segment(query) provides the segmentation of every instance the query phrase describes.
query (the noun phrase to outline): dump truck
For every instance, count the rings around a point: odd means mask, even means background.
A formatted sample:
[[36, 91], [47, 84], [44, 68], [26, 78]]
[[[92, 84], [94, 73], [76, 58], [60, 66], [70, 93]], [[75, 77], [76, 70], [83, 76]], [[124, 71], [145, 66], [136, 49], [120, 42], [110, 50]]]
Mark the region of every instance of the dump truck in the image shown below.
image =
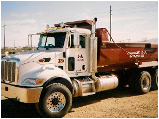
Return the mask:
[[24, 103], [35, 103], [37, 111], [44, 117], [62, 117], [68, 113], [71, 110], [73, 97], [93, 95], [98, 92], [113, 89], [122, 86], [129, 86], [130, 90], [143, 94], [148, 93], [151, 89], [158, 90], [158, 44], [143, 42], [115, 42], [106, 28], [96, 28], [97, 17], [92, 20], [82, 20], [78, 21], [55, 24], [53, 28], [47, 25], [46, 31], [34, 34], [30, 34], [30, 36], [35, 35], [39, 35], [39, 40], [38, 47], [36, 51], [23, 52], [7, 56], [1, 59], [1, 95], [11, 100], [12, 100]]

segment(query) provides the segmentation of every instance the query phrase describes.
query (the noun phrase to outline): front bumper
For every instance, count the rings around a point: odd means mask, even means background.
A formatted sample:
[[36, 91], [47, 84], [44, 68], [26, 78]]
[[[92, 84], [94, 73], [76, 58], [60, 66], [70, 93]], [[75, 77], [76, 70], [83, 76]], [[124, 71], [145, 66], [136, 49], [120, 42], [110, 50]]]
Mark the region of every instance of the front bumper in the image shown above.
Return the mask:
[[13, 98], [21, 102], [28, 103], [35, 103], [39, 102], [40, 95], [43, 88], [44, 87], [38, 87], [30, 88], [24, 87], [26, 88], [22, 87], [19, 87], [3, 83], [1, 83], [1, 95], [8, 98]]

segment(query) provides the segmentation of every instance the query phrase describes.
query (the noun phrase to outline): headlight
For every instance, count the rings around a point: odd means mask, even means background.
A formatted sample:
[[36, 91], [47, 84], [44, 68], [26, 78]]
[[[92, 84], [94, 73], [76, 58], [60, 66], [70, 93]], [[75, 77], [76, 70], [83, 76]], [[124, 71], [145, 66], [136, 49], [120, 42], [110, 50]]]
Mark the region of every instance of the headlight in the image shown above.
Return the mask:
[[26, 85], [39, 85], [43, 83], [44, 81], [44, 79], [32, 78], [27, 78], [29, 79], [25, 79], [21, 84]]

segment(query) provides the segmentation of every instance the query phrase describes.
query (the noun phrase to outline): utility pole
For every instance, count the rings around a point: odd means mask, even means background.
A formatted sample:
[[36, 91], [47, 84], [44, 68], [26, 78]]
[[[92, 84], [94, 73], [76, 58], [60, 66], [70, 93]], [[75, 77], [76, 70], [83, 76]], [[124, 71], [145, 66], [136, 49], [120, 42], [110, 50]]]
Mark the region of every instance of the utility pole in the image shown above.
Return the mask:
[[30, 35], [31, 43], [31, 49], [32, 47], [32, 35]]
[[30, 36], [28, 34], [28, 49], [29, 47], [29, 38]]
[[4, 55], [5, 53], [5, 25], [6, 27], [5, 22], [3, 26], [4, 28]]
[[15, 48], [15, 39], [14, 41], [14, 50]]
[[111, 9], [111, 5], [110, 8], [110, 42], [111, 40], [111, 14], [112, 16], [111, 12], [112, 10]]

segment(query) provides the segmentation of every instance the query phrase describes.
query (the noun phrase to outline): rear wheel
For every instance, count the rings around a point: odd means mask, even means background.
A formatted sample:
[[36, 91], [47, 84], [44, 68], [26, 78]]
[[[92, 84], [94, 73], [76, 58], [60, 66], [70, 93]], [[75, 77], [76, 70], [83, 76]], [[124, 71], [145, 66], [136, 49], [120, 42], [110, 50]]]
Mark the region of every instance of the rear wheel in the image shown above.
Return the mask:
[[61, 84], [56, 83], [56, 84], [49, 85], [49, 86], [44, 89], [40, 98], [40, 100], [37, 106], [38, 110], [43, 117], [51, 117], [53, 118], [62, 117], [71, 109], [72, 103], [72, 96], [70, 90], [65, 86]]
[[152, 74], [151, 88], [151, 89], [156, 90], [158, 89], [158, 69], [155, 69]]
[[142, 94], [147, 93], [150, 91], [151, 85], [151, 75], [146, 71], [142, 71], [138, 76], [138, 77], [135, 82], [135, 85], [136, 91]]

